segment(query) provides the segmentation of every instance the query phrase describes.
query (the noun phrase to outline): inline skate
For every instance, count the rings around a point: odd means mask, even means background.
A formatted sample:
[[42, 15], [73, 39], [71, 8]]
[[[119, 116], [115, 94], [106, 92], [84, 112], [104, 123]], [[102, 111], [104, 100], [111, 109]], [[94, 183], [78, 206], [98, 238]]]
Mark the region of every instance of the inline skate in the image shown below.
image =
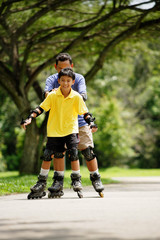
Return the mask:
[[71, 179], [72, 181], [71, 186], [72, 186], [74, 191], [78, 193], [77, 194], [79, 198], [83, 198], [82, 188], [81, 181], [81, 175], [79, 174], [72, 173], [71, 175]]
[[28, 194], [27, 198], [29, 199], [33, 199], [37, 198], [36, 199], [44, 197], [46, 194], [45, 190], [47, 182], [47, 177], [49, 176], [44, 176], [40, 175], [39, 174], [38, 179], [37, 183], [34, 186], [30, 188], [31, 192]]
[[64, 195], [63, 188], [63, 184], [64, 176], [58, 175], [58, 173], [56, 172], [54, 172], [53, 181], [54, 179], [52, 186], [48, 188], [49, 192], [48, 194], [48, 198], [59, 198]]
[[94, 173], [95, 174], [90, 174], [90, 179], [92, 182], [92, 184], [96, 192], [97, 191], [99, 193], [100, 197], [102, 197], [103, 199], [104, 195], [103, 192], [104, 188], [101, 181], [100, 176], [100, 174]]

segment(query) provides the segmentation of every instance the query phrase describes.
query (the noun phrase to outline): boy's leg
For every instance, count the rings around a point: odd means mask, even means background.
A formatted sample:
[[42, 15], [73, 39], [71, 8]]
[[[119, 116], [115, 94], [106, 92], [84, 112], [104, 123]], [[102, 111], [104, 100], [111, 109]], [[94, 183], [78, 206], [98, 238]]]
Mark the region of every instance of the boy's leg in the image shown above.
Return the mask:
[[45, 196], [46, 194], [45, 190], [47, 183], [48, 173], [50, 168], [51, 162], [51, 158], [52, 160], [51, 156], [53, 155], [53, 151], [49, 149], [46, 148], [44, 152], [44, 159], [42, 163], [40, 173], [38, 177], [38, 180], [34, 186], [30, 188], [31, 192], [28, 196], [28, 199], [32, 198], [36, 198]]
[[71, 178], [72, 182], [71, 185], [73, 186], [73, 190], [77, 192], [82, 190], [81, 179], [80, 171], [80, 167], [78, 153], [78, 149], [77, 149], [79, 141], [77, 134], [72, 134], [66, 137], [66, 144], [67, 146], [69, 159], [71, 163], [71, 167], [72, 171]]
[[51, 161], [53, 157], [53, 150], [47, 148], [47, 144], [46, 147], [46, 148], [44, 152], [44, 159], [41, 166], [40, 175], [43, 176], [47, 176], [48, 178], [48, 174], [50, 169], [51, 163]]
[[65, 152], [61, 153], [63, 155], [59, 156], [59, 157], [58, 159], [55, 155], [54, 158], [53, 164], [54, 166], [54, 170], [57, 171], [64, 171], [65, 167], [65, 161], [64, 156]]
[[64, 157], [64, 149], [65, 151], [64, 144], [64, 138], [62, 137], [60, 138], [53, 138], [53, 146], [52, 146], [54, 150], [54, 158], [53, 162], [54, 170], [53, 181], [52, 185], [48, 189], [50, 193], [49, 193], [48, 197], [60, 197], [64, 195], [63, 190], [64, 172], [65, 168]]

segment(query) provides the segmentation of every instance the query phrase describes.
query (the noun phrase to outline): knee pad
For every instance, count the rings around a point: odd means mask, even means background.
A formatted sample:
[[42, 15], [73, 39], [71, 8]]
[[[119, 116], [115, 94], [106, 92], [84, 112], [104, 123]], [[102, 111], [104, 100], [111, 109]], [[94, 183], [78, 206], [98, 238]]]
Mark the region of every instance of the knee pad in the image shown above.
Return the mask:
[[71, 149], [69, 150], [68, 151], [69, 160], [71, 161], [75, 161], [79, 159], [78, 154], [78, 150], [76, 149]]
[[81, 151], [86, 161], [90, 161], [94, 159], [96, 156], [93, 151], [93, 148], [91, 147], [89, 147]]
[[51, 157], [53, 154], [54, 153], [53, 150], [47, 149], [45, 149], [43, 157], [44, 162], [45, 161], [50, 161], [53, 159]]
[[63, 152], [55, 152], [54, 154], [54, 158], [63, 158], [64, 156]]

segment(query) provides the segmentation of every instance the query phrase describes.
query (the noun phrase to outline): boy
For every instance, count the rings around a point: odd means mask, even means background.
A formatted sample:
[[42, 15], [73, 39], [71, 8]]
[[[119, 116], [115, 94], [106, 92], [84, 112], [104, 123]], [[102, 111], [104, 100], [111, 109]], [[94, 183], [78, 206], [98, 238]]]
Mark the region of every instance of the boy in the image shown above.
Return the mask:
[[[97, 192], [101, 192], [105, 189], [104, 188], [101, 181], [100, 176], [98, 169], [98, 165], [96, 156], [94, 153], [94, 145], [93, 141], [92, 132], [96, 131], [96, 128], [90, 128], [82, 116], [78, 115], [79, 131], [79, 135], [80, 143], [78, 144], [78, 148], [82, 153], [86, 161], [87, 166], [89, 171], [90, 171], [90, 177], [93, 186]], [[46, 97], [47, 96], [49, 92], [59, 87], [58, 76], [58, 74], [62, 68], [70, 67], [73, 68], [73, 65], [71, 56], [67, 53], [61, 53], [57, 56], [56, 60], [55, 69], [56, 69], [58, 73], [52, 75], [47, 78], [44, 92]], [[75, 82], [72, 86], [72, 89], [76, 91], [82, 96], [84, 101], [88, 100], [87, 99], [86, 86], [84, 77], [80, 74], [75, 73]], [[47, 175], [49, 171], [50, 167], [50, 165], [44, 162], [42, 163], [41, 172], [42, 172]], [[54, 164], [56, 167], [58, 159], [54, 158]], [[60, 160], [64, 162], [64, 157]]]
[[[55, 91], [51, 92], [43, 102], [34, 110], [32, 112], [26, 120], [22, 121], [21, 125], [25, 130], [27, 125], [31, 123], [32, 119], [40, 115], [44, 110], [49, 112], [49, 116], [47, 124], [47, 141], [46, 148], [44, 152], [44, 157], [45, 161], [50, 163], [53, 155], [57, 159], [56, 168], [54, 171], [54, 181], [51, 187], [47, 189], [52, 193], [48, 197], [62, 196], [63, 194], [64, 165], [62, 159], [64, 155], [65, 149], [65, 143], [68, 150], [69, 158], [71, 162], [71, 166], [73, 171], [71, 175], [72, 183], [74, 191], [78, 192], [82, 190], [81, 182], [80, 169], [79, 163], [77, 146], [79, 141], [77, 137], [78, 129], [78, 114], [82, 115], [83, 113], [85, 121], [90, 125], [94, 120], [88, 110], [80, 94], [73, 90], [72, 90], [71, 86], [75, 83], [75, 74], [71, 68], [64, 68], [59, 72], [58, 76], [58, 80], [60, 87]], [[28, 196], [28, 198], [35, 198], [45, 196], [45, 191], [47, 177], [40, 173], [38, 178], [38, 182], [31, 188], [31, 192]], [[79, 197], [83, 197], [80, 194]]]

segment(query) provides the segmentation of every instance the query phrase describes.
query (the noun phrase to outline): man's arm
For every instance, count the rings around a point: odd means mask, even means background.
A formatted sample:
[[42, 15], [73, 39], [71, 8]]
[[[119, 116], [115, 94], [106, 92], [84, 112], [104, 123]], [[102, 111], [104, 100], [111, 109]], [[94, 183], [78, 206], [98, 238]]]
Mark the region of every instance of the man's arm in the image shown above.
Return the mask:
[[43, 113], [43, 109], [39, 106], [37, 107], [33, 110], [32, 109], [30, 114], [24, 121], [23, 117], [22, 120], [20, 124], [22, 127], [23, 128], [26, 130], [26, 126], [30, 124], [31, 124], [32, 120], [32, 119], [37, 117], [41, 114]]
[[[45, 88], [43, 94], [43, 98], [46, 98], [50, 92], [56, 90], [58, 87], [59, 86], [58, 81], [57, 81], [56, 81], [58, 76], [59, 75], [56, 74], [52, 75], [46, 79]], [[55, 83], [57, 82], [57, 84]]]
[[81, 75], [79, 73], [78, 78], [79, 76], [78, 85], [78, 92], [82, 97], [85, 102], [87, 99], [87, 94], [86, 87], [85, 78]]
[[98, 130], [98, 126], [94, 123], [95, 119], [95, 117], [93, 117], [91, 113], [88, 112], [84, 114], [84, 119], [88, 124], [92, 130], [92, 132], [96, 132]]

